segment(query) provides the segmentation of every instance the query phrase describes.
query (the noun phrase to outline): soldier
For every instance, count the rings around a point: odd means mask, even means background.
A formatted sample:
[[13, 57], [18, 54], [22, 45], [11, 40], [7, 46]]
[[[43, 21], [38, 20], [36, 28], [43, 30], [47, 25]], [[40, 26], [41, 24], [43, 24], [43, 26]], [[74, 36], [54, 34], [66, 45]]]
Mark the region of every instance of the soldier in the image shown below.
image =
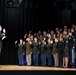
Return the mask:
[[22, 66], [24, 61], [23, 60], [23, 55], [25, 52], [25, 48], [24, 50], [25, 41], [24, 43], [22, 39], [20, 39], [20, 43], [17, 45], [17, 41], [15, 41], [15, 45], [18, 46], [19, 48], [17, 53], [18, 53], [19, 66]]
[[36, 66], [38, 66], [38, 60], [39, 48], [39, 44], [36, 37], [34, 38], [34, 42], [32, 43], [34, 47], [33, 48], [33, 52], [32, 50], [33, 53], [33, 58], [35, 67]]
[[68, 40], [69, 38], [69, 61], [70, 63], [74, 63], [75, 55], [75, 38], [70, 31], [69, 33], [68, 36], [69, 34]]
[[27, 43], [25, 44], [26, 52], [26, 59], [28, 67], [30, 64], [31, 66], [31, 60], [32, 48], [32, 43], [30, 38], [28, 38], [26, 39]]
[[48, 66], [52, 66], [53, 62], [52, 64], [52, 48], [53, 40], [48, 39], [47, 47], [46, 56], [46, 57], [48, 61]]
[[42, 40], [41, 49], [40, 53], [41, 51], [41, 64], [42, 66], [46, 66], [46, 53], [45, 55], [46, 51], [46, 41]]
[[60, 37], [59, 40], [58, 44], [59, 48], [58, 46], [59, 54], [59, 66], [62, 67], [63, 67], [63, 48], [64, 50], [63, 42], [63, 38]]
[[54, 40], [52, 53], [54, 58], [55, 66], [56, 67], [60, 66], [59, 65], [58, 52], [58, 39], [56, 37]]
[[54, 39], [54, 31], [51, 31], [51, 39]]

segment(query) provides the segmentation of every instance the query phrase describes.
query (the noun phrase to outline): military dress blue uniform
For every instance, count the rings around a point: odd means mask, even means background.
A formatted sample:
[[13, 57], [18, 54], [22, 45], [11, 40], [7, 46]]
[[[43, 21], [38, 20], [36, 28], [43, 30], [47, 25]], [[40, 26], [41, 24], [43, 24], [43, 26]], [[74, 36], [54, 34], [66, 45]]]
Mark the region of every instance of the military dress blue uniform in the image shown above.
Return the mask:
[[39, 46], [38, 42], [33, 42], [33, 48], [32, 53], [33, 51], [33, 57], [34, 65], [36, 66], [40, 65], [38, 63], [38, 58]]
[[21, 67], [24, 63], [24, 58], [23, 53], [25, 53], [25, 49], [23, 44], [19, 43], [18, 46], [16, 43], [16, 46], [20, 47], [18, 49], [18, 53], [17, 51], [18, 54], [18, 58], [19, 64]]
[[[74, 59], [75, 61], [75, 37], [73, 35], [68, 37], [69, 43], [68, 42], [69, 46], [69, 63], [75, 63]], [[73, 49], [73, 47], [74, 47], [74, 48]]]

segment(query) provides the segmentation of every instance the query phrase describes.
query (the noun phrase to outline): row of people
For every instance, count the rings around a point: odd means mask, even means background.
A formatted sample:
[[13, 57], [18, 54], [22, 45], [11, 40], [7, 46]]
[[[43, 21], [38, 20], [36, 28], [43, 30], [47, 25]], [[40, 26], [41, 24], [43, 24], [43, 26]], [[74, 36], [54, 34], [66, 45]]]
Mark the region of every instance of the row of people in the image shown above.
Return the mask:
[[31, 54], [33, 54], [34, 65], [37, 65], [35, 66], [39, 65], [38, 61], [39, 57], [38, 59], [38, 54], [40, 54], [41, 58], [40, 57], [41, 63], [42, 66], [46, 66], [46, 59], [48, 59], [48, 66], [52, 66], [53, 62], [52, 57], [53, 54], [54, 60], [54, 66], [67, 67], [68, 67], [68, 63], [75, 63], [75, 57], [76, 59], [75, 54], [76, 56], [75, 52], [76, 54], [75, 50], [76, 40], [75, 42], [76, 38], [76, 34], [75, 29], [76, 28], [74, 25], [73, 28], [69, 29], [68, 30], [67, 26], [64, 26], [64, 30], [62, 32], [61, 28], [59, 31], [59, 28], [56, 28], [56, 33], [53, 32], [55, 31], [50, 31], [52, 32], [48, 31], [48, 32], [44, 31], [42, 35], [40, 31], [38, 31], [40, 32], [36, 34], [35, 32], [34, 36], [31, 32], [27, 35], [26, 33], [24, 37], [25, 38], [24, 42], [21, 38], [20, 41], [20, 42], [18, 45], [16, 40], [15, 42], [15, 45], [18, 46], [19, 46], [18, 54], [19, 60], [19, 65], [22, 65], [23, 63], [23, 53], [26, 53], [26, 57], [27, 65], [31, 65]]

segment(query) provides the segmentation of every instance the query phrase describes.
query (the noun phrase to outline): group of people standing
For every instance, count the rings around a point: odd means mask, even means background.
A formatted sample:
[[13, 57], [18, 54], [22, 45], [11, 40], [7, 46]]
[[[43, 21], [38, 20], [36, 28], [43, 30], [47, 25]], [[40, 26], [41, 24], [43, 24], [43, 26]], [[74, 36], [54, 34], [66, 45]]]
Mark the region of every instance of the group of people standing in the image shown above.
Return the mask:
[[[41, 66], [46, 66], [47, 63], [48, 65], [49, 66], [53, 66], [53, 59], [54, 57], [54, 66], [57, 67], [66, 67], [64, 68], [68, 67], [68, 64], [71, 63], [76, 63], [76, 46], [75, 48], [76, 44], [76, 26], [74, 25], [73, 24], [71, 28], [69, 28], [65, 25], [63, 29], [61, 27], [60, 29], [58, 28], [55, 29], [55, 31], [49, 31], [51, 30], [41, 32], [40, 30], [38, 33], [34, 33], [33, 35], [32, 31], [29, 31], [28, 35], [27, 33], [25, 33], [24, 38], [24, 40], [20, 39], [20, 43], [19, 44], [16, 40], [15, 43], [16, 48], [17, 46], [19, 47], [18, 52], [19, 65], [23, 65], [23, 56], [25, 53], [26, 57], [27, 65], [31, 65], [33, 59], [34, 62], [34, 65], [37, 66], [39, 65], [39, 58], [41, 62]], [[32, 60], [31, 55], [33, 55], [33, 58]], [[40, 58], [37, 56], [40, 55]], [[53, 55], [53, 58], [52, 57]], [[47, 59], [47, 62], [46, 61]]]

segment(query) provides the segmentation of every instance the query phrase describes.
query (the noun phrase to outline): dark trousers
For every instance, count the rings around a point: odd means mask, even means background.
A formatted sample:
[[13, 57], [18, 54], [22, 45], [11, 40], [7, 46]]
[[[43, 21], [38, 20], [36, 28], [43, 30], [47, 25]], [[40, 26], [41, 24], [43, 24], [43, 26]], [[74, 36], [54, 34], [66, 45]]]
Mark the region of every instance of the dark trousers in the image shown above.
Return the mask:
[[41, 64], [42, 66], [46, 66], [46, 54], [41, 54]]
[[33, 54], [33, 58], [34, 64], [36, 67], [38, 64], [38, 54], [36, 53], [37, 54]]
[[23, 65], [23, 54], [18, 54], [19, 65]]
[[69, 63], [72, 63], [72, 48], [69, 48]]
[[75, 49], [69, 48], [69, 63], [75, 63]]
[[52, 62], [53, 64], [52, 59], [52, 55], [50, 54], [46, 54], [46, 57], [48, 61], [48, 66], [52, 66]]
[[59, 53], [59, 66], [62, 67], [63, 67], [63, 54], [61, 53]]

